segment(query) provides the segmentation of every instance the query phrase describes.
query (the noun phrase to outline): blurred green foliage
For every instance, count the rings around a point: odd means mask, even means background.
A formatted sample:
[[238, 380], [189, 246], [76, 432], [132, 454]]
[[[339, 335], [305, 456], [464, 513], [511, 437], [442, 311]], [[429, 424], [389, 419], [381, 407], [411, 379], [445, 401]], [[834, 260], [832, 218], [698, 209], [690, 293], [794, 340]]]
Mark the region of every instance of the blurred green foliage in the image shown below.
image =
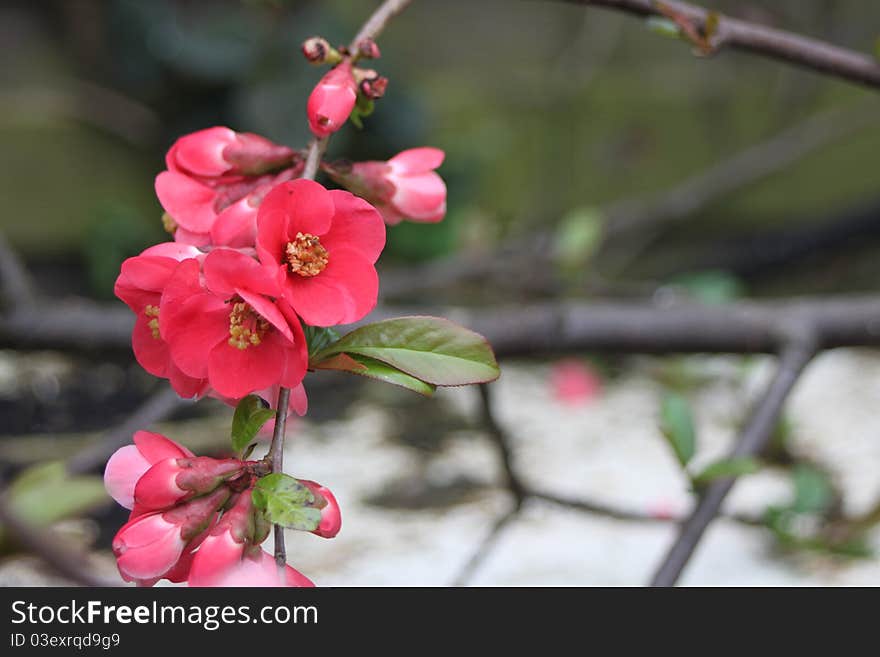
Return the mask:
[[[410, 145], [432, 144], [448, 152], [441, 172], [449, 183], [449, 218], [439, 226], [403, 226], [390, 231], [387, 259], [428, 259], [536, 226], [553, 226], [576, 208], [597, 208], [608, 202], [657, 192], [815, 112], [862, 103], [868, 91], [775, 62], [727, 51], [712, 58], [693, 58], [688, 44], [659, 36], [633, 17], [552, 2], [422, 0], [398, 18], [383, 36], [376, 68], [391, 79], [389, 90], [361, 131], [347, 127], [332, 143], [330, 156], [381, 160]], [[352, 34], [372, 5], [354, 0], [213, 2], [89, 0], [76, 3], [5, 2], [0, 14], [11, 53], [0, 65], [5, 100], [0, 111], [0, 192], [7, 203], [0, 228], [28, 257], [76, 256], [86, 261], [94, 292], [107, 295], [117, 261], [156, 239], [159, 211], [151, 187], [165, 150], [179, 133], [223, 123], [298, 146], [306, 142], [305, 99], [322, 72], [305, 64], [298, 43], [316, 33], [340, 43]], [[876, 154], [880, 148], [880, 121], [876, 125], [807, 157], [788, 170], [720, 201], [655, 246], [636, 266], [640, 273], [677, 259], [695, 237], [728, 236], [812, 217], [877, 194]], [[770, 0], [748, 4], [714, 1], [710, 5], [872, 52], [880, 6], [853, 0]], [[138, 106], [147, 119], [121, 131], [130, 106], [94, 96], [92, 84]]]

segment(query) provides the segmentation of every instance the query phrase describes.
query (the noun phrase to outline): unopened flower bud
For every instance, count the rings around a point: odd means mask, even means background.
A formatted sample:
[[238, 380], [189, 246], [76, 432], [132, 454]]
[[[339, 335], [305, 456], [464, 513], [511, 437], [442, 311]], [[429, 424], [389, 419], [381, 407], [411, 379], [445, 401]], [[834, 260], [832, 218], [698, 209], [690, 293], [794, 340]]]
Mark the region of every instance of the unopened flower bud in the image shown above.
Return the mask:
[[375, 100], [381, 98], [385, 94], [389, 80], [383, 76], [376, 76], [376, 77], [363, 79], [359, 86], [360, 92], [366, 97], [371, 100]]
[[357, 47], [359, 55], [364, 58], [373, 59], [378, 59], [381, 55], [378, 45], [373, 39], [368, 38], [359, 42]]
[[340, 530], [342, 522], [340, 509], [335, 497], [331, 491], [325, 487], [313, 481], [300, 479], [299, 482], [305, 486], [311, 491], [315, 498], [315, 507], [321, 510], [321, 520], [318, 527], [310, 533], [326, 538], [332, 538], [336, 536]]
[[311, 130], [316, 137], [323, 138], [339, 130], [349, 117], [355, 105], [357, 98], [357, 87], [350, 62], [346, 60], [339, 64], [325, 75], [318, 83], [308, 99], [307, 112]]
[[311, 37], [303, 42], [302, 47], [303, 54], [308, 61], [313, 64], [336, 64], [340, 62], [342, 58], [341, 53], [332, 47], [327, 40], [321, 37]]

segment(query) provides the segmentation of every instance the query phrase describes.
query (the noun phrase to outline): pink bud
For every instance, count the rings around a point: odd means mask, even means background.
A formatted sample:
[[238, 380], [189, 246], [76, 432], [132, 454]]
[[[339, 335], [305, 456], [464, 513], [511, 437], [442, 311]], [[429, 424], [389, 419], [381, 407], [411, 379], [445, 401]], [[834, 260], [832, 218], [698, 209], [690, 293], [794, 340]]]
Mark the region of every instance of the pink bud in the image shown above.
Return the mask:
[[120, 448], [110, 458], [105, 468], [104, 481], [108, 493], [123, 507], [132, 509], [134, 505], [135, 488], [138, 481], [155, 463], [167, 459], [193, 457], [192, 453], [182, 446], [159, 434], [139, 430], [134, 436], [134, 444]]
[[186, 499], [212, 492], [225, 481], [235, 477], [242, 471], [244, 463], [237, 459], [216, 459], [208, 457], [192, 457], [179, 459], [167, 459], [154, 464], [138, 481], [135, 487], [134, 500], [140, 510], [158, 510], [173, 506]]
[[285, 146], [278, 145], [258, 135], [247, 133], [237, 133], [228, 128], [219, 126], [198, 131], [179, 138], [166, 155], [166, 161], [169, 171], [204, 178], [212, 178], [231, 175], [258, 175], [290, 164], [294, 154], [293, 150]]
[[431, 223], [442, 221], [446, 211], [446, 186], [441, 177], [434, 171], [444, 160], [444, 152], [435, 148], [423, 147], [403, 151], [386, 162], [369, 161], [355, 163], [349, 167], [326, 167], [326, 171], [335, 180], [377, 207], [387, 224], [394, 225], [405, 219], [416, 222]]
[[[295, 569], [288, 565], [283, 568], [283, 576], [280, 572], [273, 556], [261, 549], [249, 550], [242, 559], [221, 573], [211, 586], [232, 587], [315, 587], [314, 583]], [[192, 576], [189, 581], [189, 586], [206, 586], [206, 584], [193, 583]]]
[[307, 105], [307, 111], [310, 128], [315, 137], [323, 138], [339, 130], [348, 118], [354, 108], [357, 97], [357, 87], [350, 63], [347, 59], [328, 72], [319, 82], [310, 95]]
[[112, 546], [117, 559], [117, 565], [120, 573], [125, 581], [146, 580], [154, 580], [161, 577], [175, 566], [182, 555], [187, 542], [182, 536], [182, 528], [180, 524], [166, 519], [161, 512], [137, 517], [124, 525], [115, 536]]
[[310, 533], [326, 538], [332, 538], [336, 536], [340, 530], [342, 525], [340, 508], [332, 492], [314, 481], [299, 479], [300, 483], [306, 486], [314, 495], [316, 499], [316, 507], [320, 509], [321, 513], [321, 520], [317, 529]]

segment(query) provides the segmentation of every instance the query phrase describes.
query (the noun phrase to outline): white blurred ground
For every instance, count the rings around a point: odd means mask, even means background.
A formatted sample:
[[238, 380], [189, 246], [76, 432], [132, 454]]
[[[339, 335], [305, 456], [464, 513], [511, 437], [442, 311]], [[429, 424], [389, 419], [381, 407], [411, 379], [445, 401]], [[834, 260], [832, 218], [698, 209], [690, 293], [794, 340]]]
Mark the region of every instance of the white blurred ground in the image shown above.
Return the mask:
[[[511, 503], [497, 484], [500, 472], [492, 445], [479, 431], [458, 431], [438, 453], [426, 455], [402, 442], [387, 439], [396, 408], [365, 401], [354, 404], [342, 420], [317, 424], [301, 421], [289, 441], [285, 461], [289, 473], [319, 481], [334, 491], [343, 509], [343, 531], [330, 541], [289, 531], [289, 562], [321, 585], [450, 585], [496, 519]], [[502, 379], [494, 386], [498, 418], [516, 442], [516, 468], [546, 489], [642, 511], [686, 512], [691, 502], [686, 482], [657, 429], [658, 384], [647, 373], [658, 361], [645, 359], [609, 385], [595, 403], [574, 407], [555, 401], [547, 383], [547, 367], [532, 364], [504, 362]], [[645, 583], [673, 537], [674, 527], [667, 524], [624, 522], [532, 502], [505, 532], [470, 582], [476, 585], [639, 585]], [[797, 451], [827, 464], [845, 493], [848, 513], [864, 512], [880, 495], [880, 359], [866, 351], [842, 350], [821, 355], [800, 381], [789, 404]], [[880, 585], [880, 560], [844, 563], [811, 555], [781, 557], [768, 531], [722, 520], [713, 524], [682, 579], [684, 585]], [[748, 399], [759, 391], [770, 372], [770, 359], [756, 359], [755, 366], [744, 370], [738, 358], [708, 357], [689, 360], [698, 372], [708, 369], [715, 375], [695, 395], [700, 444], [697, 466], [724, 454]], [[463, 475], [487, 485], [456, 503], [425, 510], [388, 509], [366, 502], [403, 480], [447, 482]], [[787, 477], [767, 470], [738, 482], [728, 509], [758, 513], [771, 503], [785, 503], [792, 495]], [[478, 399], [471, 388], [439, 391], [437, 403], [475, 419]], [[22, 572], [20, 563], [0, 566], [0, 583], [37, 583]], [[873, 532], [873, 545], [880, 550], [880, 534]]]

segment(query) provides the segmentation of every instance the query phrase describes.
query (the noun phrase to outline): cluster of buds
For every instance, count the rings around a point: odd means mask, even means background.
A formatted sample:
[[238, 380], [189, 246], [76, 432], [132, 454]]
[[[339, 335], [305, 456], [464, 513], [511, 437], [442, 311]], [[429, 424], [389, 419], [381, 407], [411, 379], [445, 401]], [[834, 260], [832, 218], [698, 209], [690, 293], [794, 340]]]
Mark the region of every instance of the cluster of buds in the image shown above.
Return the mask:
[[322, 37], [313, 37], [303, 42], [302, 51], [307, 60], [314, 64], [329, 64], [334, 66], [318, 83], [308, 100], [307, 111], [311, 131], [317, 138], [324, 138], [340, 129], [354, 112], [365, 116], [372, 112], [372, 102], [382, 97], [387, 89], [388, 79], [372, 69], [362, 68], [355, 65], [358, 60], [380, 58], [380, 51], [373, 39], [364, 39], [352, 50], [344, 46], [334, 48]]
[[[269, 534], [271, 525], [253, 504], [252, 491], [257, 481], [270, 470], [266, 462], [197, 457], [184, 447], [159, 434], [139, 430], [134, 437], [134, 444], [123, 447], [112, 456], [105, 469], [105, 486], [112, 497], [131, 512], [129, 520], [116, 534], [112, 545], [121, 577], [142, 586], [150, 586], [161, 579], [198, 586], [313, 586], [310, 580], [289, 565], [280, 573], [273, 557], [259, 547]], [[321, 516], [320, 524], [312, 533], [325, 538], [333, 538], [341, 527], [341, 517], [335, 497], [329, 490], [313, 482], [300, 481], [310, 490]]]

